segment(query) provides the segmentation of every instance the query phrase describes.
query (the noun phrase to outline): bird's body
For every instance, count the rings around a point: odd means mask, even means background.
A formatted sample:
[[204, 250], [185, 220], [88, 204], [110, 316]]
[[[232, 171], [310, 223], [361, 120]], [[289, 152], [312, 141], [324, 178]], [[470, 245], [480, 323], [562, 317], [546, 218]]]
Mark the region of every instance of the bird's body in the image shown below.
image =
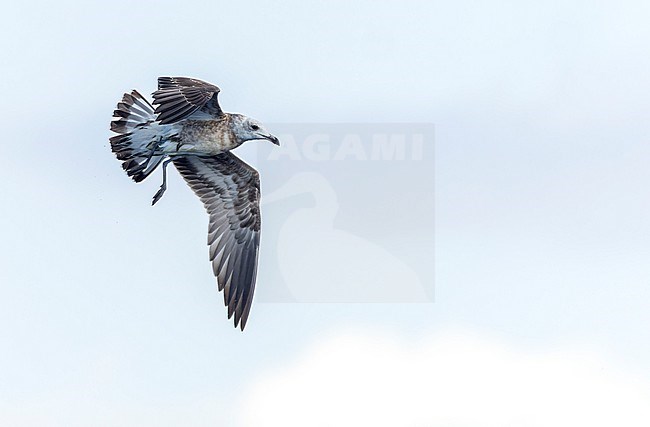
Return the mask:
[[234, 315], [235, 325], [244, 329], [250, 308], [255, 285], [261, 220], [259, 208], [259, 174], [229, 151], [247, 141], [266, 139], [278, 145], [278, 140], [257, 121], [240, 114], [223, 113], [217, 101], [218, 87], [199, 80], [180, 77], [160, 77], [158, 81], [158, 90], [153, 93], [153, 105], [135, 90], [125, 94], [114, 113], [111, 130], [119, 134], [110, 139], [112, 149], [128, 175], [138, 183], [151, 174], [159, 164], [163, 163], [163, 184], [152, 200], [154, 205], [166, 191], [166, 165], [172, 162], [195, 193], [199, 196], [210, 216], [208, 239], [213, 270], [217, 279], [219, 290], [223, 290], [229, 318]]
[[218, 154], [238, 147], [242, 143], [238, 143], [233, 133], [229, 128], [230, 116], [225, 114], [221, 120], [186, 120], [183, 124], [180, 134], [180, 138], [183, 143], [181, 149], [193, 152], [203, 152], [207, 153]]
[[240, 146], [242, 142], [238, 141], [230, 127], [232, 119], [230, 114], [224, 112], [223, 116], [217, 119], [195, 120], [187, 119], [175, 124], [165, 125], [160, 125], [162, 131], [170, 135], [167, 141], [161, 148], [170, 155], [189, 154], [216, 155], [231, 150]]

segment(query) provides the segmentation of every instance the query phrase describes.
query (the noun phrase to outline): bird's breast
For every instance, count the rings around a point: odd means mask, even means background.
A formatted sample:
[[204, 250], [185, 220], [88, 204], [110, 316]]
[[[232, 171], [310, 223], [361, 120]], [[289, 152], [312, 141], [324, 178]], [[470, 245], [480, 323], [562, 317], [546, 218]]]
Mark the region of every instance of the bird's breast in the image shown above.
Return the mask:
[[237, 146], [235, 139], [225, 121], [211, 121], [203, 120], [201, 121], [187, 121], [183, 126], [180, 136], [181, 141], [186, 150], [197, 153], [216, 154], [229, 150]]

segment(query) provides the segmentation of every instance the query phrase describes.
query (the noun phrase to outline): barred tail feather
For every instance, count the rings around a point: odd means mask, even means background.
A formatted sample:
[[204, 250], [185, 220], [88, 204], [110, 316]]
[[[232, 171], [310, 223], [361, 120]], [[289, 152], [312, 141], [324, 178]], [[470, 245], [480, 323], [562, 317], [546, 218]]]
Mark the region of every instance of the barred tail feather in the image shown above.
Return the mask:
[[113, 114], [114, 119], [111, 123], [111, 130], [119, 134], [110, 138], [111, 147], [118, 160], [122, 161], [122, 167], [134, 181], [139, 182], [146, 178], [153, 171], [164, 158], [157, 149], [163, 141], [163, 136], [160, 132], [159, 126], [155, 122], [155, 115], [153, 107], [138, 91], [134, 90], [130, 93], [125, 93]]

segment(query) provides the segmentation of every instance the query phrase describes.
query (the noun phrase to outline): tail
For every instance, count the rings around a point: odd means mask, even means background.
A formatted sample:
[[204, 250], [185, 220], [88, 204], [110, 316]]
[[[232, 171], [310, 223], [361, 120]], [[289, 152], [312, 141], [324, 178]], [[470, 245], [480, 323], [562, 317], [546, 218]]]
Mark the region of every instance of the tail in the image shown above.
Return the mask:
[[165, 156], [159, 149], [164, 139], [160, 126], [155, 121], [154, 107], [138, 92], [134, 90], [130, 93], [125, 93], [113, 114], [114, 119], [111, 123], [111, 130], [119, 134], [110, 138], [112, 152], [116, 154], [117, 159], [123, 162], [122, 167], [134, 181], [140, 182], [153, 172]]

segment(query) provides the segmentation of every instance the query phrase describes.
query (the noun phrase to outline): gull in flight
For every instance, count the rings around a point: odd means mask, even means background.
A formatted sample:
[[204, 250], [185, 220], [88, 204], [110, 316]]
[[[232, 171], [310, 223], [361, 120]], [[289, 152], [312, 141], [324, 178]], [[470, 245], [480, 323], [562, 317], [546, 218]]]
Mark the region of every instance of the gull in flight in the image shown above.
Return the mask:
[[261, 123], [243, 115], [222, 112], [216, 97], [220, 91], [218, 87], [197, 79], [181, 77], [159, 77], [158, 90], [153, 93], [153, 105], [136, 90], [125, 94], [114, 112], [110, 130], [118, 134], [110, 138], [111, 147], [126, 173], [136, 182], [142, 181], [162, 163], [162, 185], [153, 198], [152, 205], [159, 201], [166, 189], [166, 167], [171, 162], [202, 202], [209, 215], [208, 244], [213, 271], [228, 310], [228, 318], [234, 317], [234, 325], [244, 330], [250, 310], [255, 286], [260, 236], [260, 185], [257, 171], [229, 151], [250, 140], [268, 140], [279, 146], [279, 140], [269, 133]]

